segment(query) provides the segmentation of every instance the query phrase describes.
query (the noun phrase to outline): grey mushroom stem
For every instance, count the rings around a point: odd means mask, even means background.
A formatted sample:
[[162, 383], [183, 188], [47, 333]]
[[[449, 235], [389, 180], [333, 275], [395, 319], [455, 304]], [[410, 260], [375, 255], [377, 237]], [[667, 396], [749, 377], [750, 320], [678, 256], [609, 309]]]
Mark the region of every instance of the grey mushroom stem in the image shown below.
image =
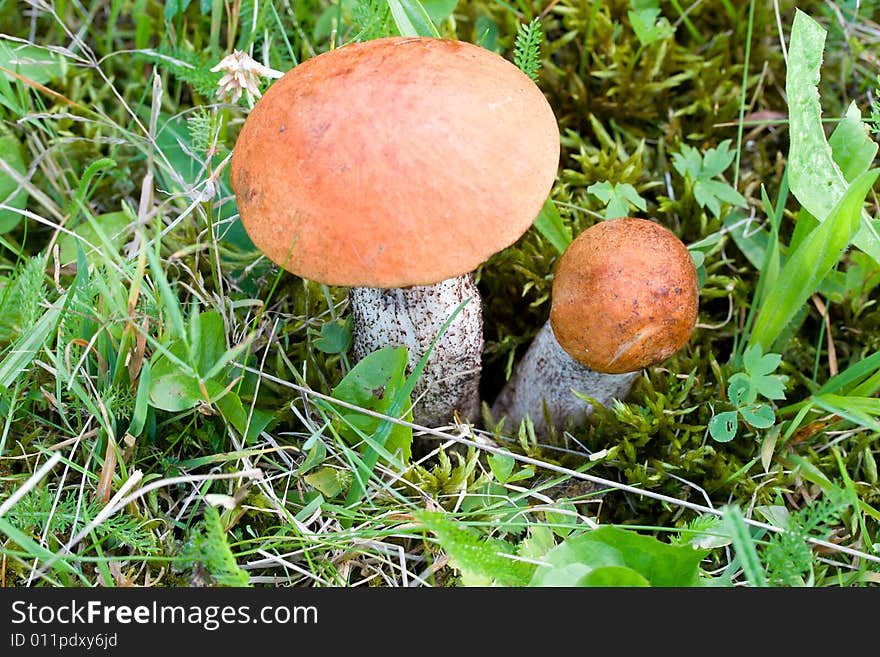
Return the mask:
[[579, 363], [562, 348], [554, 335], [551, 325], [548, 320], [537, 334], [506, 385], [497, 398], [492, 408], [492, 415], [497, 421], [506, 416], [506, 430], [515, 430], [523, 419], [530, 416], [537, 436], [549, 436], [551, 425], [560, 431], [580, 424], [594, 411], [591, 404], [575, 395], [576, 391], [595, 399], [605, 407], [616, 399], [623, 399], [629, 392], [639, 372], [608, 374], [597, 372]]
[[457, 307], [465, 300], [469, 300], [443, 333], [431, 353], [413, 392], [413, 419], [415, 423], [435, 427], [450, 423], [456, 411], [461, 420], [475, 421], [480, 411], [479, 386], [483, 343], [481, 298], [471, 275], [467, 274], [431, 285], [388, 289], [357, 287], [348, 290], [353, 320], [352, 354], [356, 362], [377, 349], [388, 346], [402, 346], [408, 349], [408, 373], [412, 372]]

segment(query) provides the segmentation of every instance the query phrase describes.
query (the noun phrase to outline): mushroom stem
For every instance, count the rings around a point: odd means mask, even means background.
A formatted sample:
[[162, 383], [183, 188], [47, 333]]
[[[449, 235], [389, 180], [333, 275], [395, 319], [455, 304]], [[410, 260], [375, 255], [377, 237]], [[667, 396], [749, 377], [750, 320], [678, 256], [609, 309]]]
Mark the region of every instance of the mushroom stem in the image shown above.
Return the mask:
[[431, 427], [451, 423], [455, 411], [462, 420], [475, 420], [479, 412], [479, 384], [483, 343], [481, 299], [471, 274], [467, 274], [431, 285], [385, 289], [353, 286], [348, 292], [353, 318], [353, 356], [356, 361], [377, 349], [388, 346], [404, 346], [408, 352], [408, 373], [412, 372], [455, 309], [465, 300], [469, 300], [437, 341], [413, 392], [413, 418], [416, 423]]
[[551, 426], [563, 430], [581, 424], [593, 410], [592, 404], [574, 395], [574, 390], [596, 399], [602, 406], [607, 406], [615, 399], [623, 399], [629, 392], [639, 371], [617, 374], [608, 374], [597, 372], [579, 363], [562, 348], [554, 335], [551, 325], [548, 320], [541, 328], [492, 407], [492, 415], [496, 420], [506, 416], [515, 429], [527, 415], [531, 418], [537, 436], [549, 436]]

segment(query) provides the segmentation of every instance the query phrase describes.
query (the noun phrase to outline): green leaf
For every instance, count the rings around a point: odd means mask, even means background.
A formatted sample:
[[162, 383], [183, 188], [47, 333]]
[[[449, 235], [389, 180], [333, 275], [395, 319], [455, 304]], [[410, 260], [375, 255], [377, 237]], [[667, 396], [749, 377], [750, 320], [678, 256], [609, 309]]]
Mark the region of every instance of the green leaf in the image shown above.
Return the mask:
[[742, 373], [736, 373], [728, 380], [728, 398], [734, 406], [739, 407], [753, 403], [757, 398], [758, 393], [750, 377]]
[[421, 0], [422, 6], [435, 25], [438, 24], [450, 16], [458, 4], [458, 0]]
[[538, 82], [538, 73], [541, 67], [541, 47], [544, 37], [539, 18], [535, 18], [529, 24], [519, 24], [516, 34], [514, 52], [514, 63], [519, 68], [534, 82]]
[[203, 383], [208, 394], [207, 400], [200, 386], [199, 377], [191, 368], [186, 367], [189, 355], [187, 345], [182, 342], [176, 342], [167, 349], [167, 354], [161, 353], [153, 359], [151, 370], [150, 401], [153, 406], [163, 410], [175, 412], [191, 409], [202, 403], [212, 403], [221, 397], [225, 391], [224, 385], [215, 380], [209, 379]]
[[708, 179], [716, 177], [725, 171], [732, 163], [735, 157], [735, 151], [730, 150], [732, 142], [730, 138], [719, 143], [717, 147], [707, 149], [702, 158], [702, 163], [700, 177]]
[[507, 542], [482, 535], [441, 513], [429, 512], [415, 512], [414, 516], [429, 531], [435, 534], [440, 545], [459, 569], [502, 586], [520, 587], [526, 585], [535, 569], [535, 565], [514, 559], [516, 549]]
[[694, 197], [700, 207], [706, 208], [717, 217], [721, 216], [721, 202], [741, 207], [747, 207], [747, 202], [735, 189], [726, 182], [713, 179], [729, 167], [735, 156], [735, 152], [730, 150], [731, 139], [723, 140], [716, 148], [709, 148], [703, 156], [693, 147], [683, 144], [679, 153], [673, 154], [673, 166], [682, 176], [692, 180]]
[[765, 404], [760, 404], [750, 407], [741, 407], [738, 409], [744, 421], [753, 427], [758, 428], [767, 428], [772, 426], [775, 422], [775, 414], [771, 407]]
[[584, 576], [577, 584], [577, 586], [588, 587], [651, 587], [647, 579], [636, 571], [630, 568], [619, 566], [606, 566], [594, 569]]
[[722, 443], [731, 441], [736, 435], [738, 427], [738, 413], [735, 411], [728, 411], [714, 415], [709, 422], [708, 427], [711, 437], [718, 442]]
[[273, 418], [273, 414], [260, 408], [245, 407], [240, 398], [235, 392], [229, 392], [216, 400], [215, 404], [226, 421], [230, 423], [244, 439], [246, 443], [252, 444], [256, 442], [260, 434], [269, 424]]
[[[63, 73], [62, 60], [59, 54], [51, 52], [44, 48], [26, 44], [10, 43], [0, 40], [0, 66], [10, 70], [38, 84], [46, 84], [53, 80], [61, 77]], [[0, 71], [0, 76], [12, 82], [18, 82], [17, 78], [4, 71]]]
[[[103, 253], [101, 240], [92, 222], [84, 221], [72, 229], [73, 235], [66, 233], [60, 233], [58, 240], [60, 262], [65, 263], [75, 262], [77, 255], [77, 244], [81, 244], [89, 263], [98, 263], [107, 258]], [[117, 247], [116, 252], [120, 252], [127, 236], [126, 230], [130, 223], [130, 217], [124, 212], [118, 211], [99, 215], [95, 219], [100, 226], [108, 240]], [[87, 245], [92, 244], [95, 248]]]
[[[754, 268], [764, 271], [767, 254], [767, 248], [771, 241], [771, 235], [766, 229], [758, 228], [754, 223], [745, 221], [743, 217], [735, 212], [731, 212], [725, 218], [723, 224], [741, 252], [744, 254]], [[846, 293], [845, 273], [832, 270], [822, 281], [818, 288], [819, 292], [833, 300], [842, 300]], [[795, 252], [797, 244], [811, 231], [804, 229], [799, 236], [799, 227], [805, 226], [810, 221], [814, 222], [814, 227], [820, 225], [809, 214], [800, 210], [789, 250]], [[783, 265], [787, 258], [780, 254], [779, 266]], [[779, 280], [777, 272], [775, 280]]]
[[510, 454], [491, 454], [488, 458], [488, 464], [497, 481], [501, 483], [506, 483], [511, 475], [515, 466], [515, 460]]
[[430, 15], [419, 0], [387, 0], [394, 21], [401, 36], [418, 37], [416, 36], [440, 38], [440, 35]]
[[761, 345], [764, 351], [768, 351], [786, 326], [816, 290], [820, 283], [838, 262], [859, 226], [862, 205], [880, 170], [875, 169], [862, 174], [855, 179], [831, 211], [825, 221], [805, 238], [795, 253], [785, 263], [773, 288], [768, 290], [759, 308], [758, 315], [752, 330], [749, 343]]
[[699, 151], [695, 148], [686, 144], [682, 144], [679, 153], [672, 153], [673, 166], [682, 177], [689, 177], [694, 180], [699, 179], [703, 166], [702, 157]]
[[8, 388], [14, 384], [28, 367], [37, 354], [47, 343], [50, 334], [55, 330], [62, 313], [62, 306], [66, 307], [68, 296], [63, 294], [52, 306], [47, 309], [36, 323], [28, 330], [20, 335], [6, 352], [0, 363], [0, 389]]
[[602, 216], [606, 219], [611, 219], [628, 216], [630, 212], [630, 207], [634, 206], [644, 212], [648, 208], [645, 199], [640, 196], [635, 188], [629, 183], [614, 184], [607, 181], [602, 181], [589, 186], [587, 191], [595, 196], [607, 206]]
[[689, 545], [678, 546], [666, 544], [652, 537], [609, 526], [603, 526], [576, 537], [567, 539], [547, 553], [542, 560], [546, 564], [538, 567], [530, 583], [533, 586], [571, 586], [608, 585], [612, 575], [616, 575], [621, 585], [645, 585], [640, 580], [617, 570], [597, 575], [594, 580], [590, 576], [595, 570], [611, 567], [621, 568], [633, 571], [653, 587], [686, 587], [699, 585], [699, 563], [709, 551], [695, 549]]
[[495, 52], [499, 52], [498, 41], [500, 33], [498, 25], [485, 15], [480, 15], [476, 18], [474, 29], [476, 37], [475, 40], [476, 44], [491, 51]]
[[741, 512], [737, 507], [724, 507], [723, 512], [723, 524], [726, 531], [733, 540], [734, 549], [749, 583], [753, 586], [762, 587], [767, 585], [763, 569], [748, 527], [745, 522]]
[[658, 17], [660, 14], [660, 8], [651, 8], [637, 11], [628, 11], [628, 17], [634, 32], [641, 45], [645, 46], [658, 40], [674, 35], [675, 29], [664, 20], [658, 22]]
[[543, 237], [549, 241], [560, 254], [564, 252], [572, 240], [571, 230], [563, 221], [552, 199], [547, 199], [534, 223], [535, 227]]
[[304, 480], [310, 485], [317, 489], [327, 498], [331, 498], [335, 497], [346, 489], [350, 483], [350, 479], [346, 475], [351, 474], [346, 471], [328, 467], [322, 467], [304, 476]]
[[[379, 413], [390, 415], [395, 395], [403, 386], [406, 375], [407, 353], [405, 348], [385, 347], [369, 354], [357, 363], [332, 391], [332, 397]], [[363, 435], [373, 436], [384, 421], [375, 417], [339, 407], [335, 410], [340, 415], [339, 432], [350, 444], [360, 444], [363, 452], [369, 448], [363, 441]], [[399, 458], [405, 464], [411, 457], [412, 428], [394, 424], [382, 446], [391, 454], [399, 451]], [[406, 413], [403, 419], [411, 420], [411, 412], [406, 402]]]
[[764, 355], [759, 345], [752, 345], [747, 348], [743, 354], [743, 366], [750, 376], [765, 375], [772, 373], [778, 367], [781, 362], [782, 358], [780, 354], [771, 353]]
[[138, 385], [134, 408], [128, 429], [128, 433], [135, 437], [140, 435], [145, 425], [149, 406], [149, 398], [151, 383], [151, 366], [149, 360], [144, 360], [138, 376]]
[[[743, 367], [748, 374], [750, 384], [754, 391], [768, 399], [785, 399], [784, 385], [785, 377], [771, 374], [781, 363], [781, 355], [773, 353], [763, 354], [760, 345], [755, 344], [748, 347], [743, 354]], [[749, 404], [754, 401], [756, 397], [752, 397], [742, 403]]]
[[[789, 133], [790, 144], [788, 170], [791, 191], [804, 208], [820, 222], [825, 222], [842, 202], [847, 190], [847, 183], [842, 171], [834, 161], [831, 147], [826, 140], [822, 124], [818, 87], [826, 32], [820, 25], [801, 10], [796, 9], [790, 39], [786, 88], [789, 110]], [[852, 241], [854, 245], [880, 263], [880, 241], [867, 213], [860, 211], [861, 225]]]
[[352, 343], [352, 319], [349, 317], [344, 320], [337, 320], [326, 322], [322, 325], [318, 337], [314, 340], [313, 344], [319, 351], [330, 354], [338, 354], [347, 353]]
[[[16, 227], [22, 219], [22, 215], [13, 209], [22, 210], [26, 206], [28, 197], [27, 191], [23, 188], [18, 189], [19, 186], [14, 177], [8, 174], [0, 167], [0, 205], [4, 205], [11, 209], [0, 209], [0, 234], [8, 232]], [[27, 169], [23, 160], [21, 147], [17, 139], [11, 136], [1, 136], [0, 141], [0, 159], [4, 164], [22, 177], [26, 175]]]
[[850, 181], [869, 169], [877, 153], [879, 145], [869, 136], [867, 127], [861, 118], [861, 113], [853, 100], [849, 106], [843, 119], [838, 123], [829, 140], [833, 158], [840, 168], [845, 180]]
[[226, 331], [223, 317], [216, 311], [195, 312], [190, 319], [190, 346], [194, 362], [200, 375], [206, 376], [224, 356], [227, 352], [226, 345]]

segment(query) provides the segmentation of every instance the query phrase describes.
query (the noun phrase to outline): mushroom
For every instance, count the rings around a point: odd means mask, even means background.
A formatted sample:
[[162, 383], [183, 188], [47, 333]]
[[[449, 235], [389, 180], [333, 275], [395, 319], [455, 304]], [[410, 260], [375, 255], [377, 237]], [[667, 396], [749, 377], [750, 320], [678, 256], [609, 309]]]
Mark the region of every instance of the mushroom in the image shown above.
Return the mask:
[[229, 167], [242, 221], [251, 240], [268, 258], [296, 275], [328, 285], [348, 286], [353, 323], [353, 355], [356, 360], [382, 346], [406, 346], [411, 371], [457, 307], [468, 301], [436, 344], [414, 394], [414, 419], [433, 426], [450, 421], [456, 410], [463, 419], [474, 419], [479, 409], [478, 387], [483, 343], [481, 302], [471, 273], [490, 256], [515, 242], [534, 222], [555, 180], [561, 146], [555, 116], [541, 91], [522, 71], [499, 55], [475, 45], [454, 40], [394, 37], [350, 44], [314, 57], [293, 68], [269, 88], [245, 120]]
[[575, 390], [605, 406], [613, 400], [625, 398], [641, 368], [662, 362], [687, 343], [695, 327], [698, 311], [698, 280], [695, 265], [685, 245], [669, 230], [649, 220], [626, 217], [597, 223], [575, 238], [559, 259], [554, 277], [550, 318], [541, 328], [492, 408], [494, 418], [505, 417], [516, 424], [529, 415], [538, 435], [548, 436], [551, 426], [562, 430], [581, 423], [593, 411], [591, 404], [574, 394]]

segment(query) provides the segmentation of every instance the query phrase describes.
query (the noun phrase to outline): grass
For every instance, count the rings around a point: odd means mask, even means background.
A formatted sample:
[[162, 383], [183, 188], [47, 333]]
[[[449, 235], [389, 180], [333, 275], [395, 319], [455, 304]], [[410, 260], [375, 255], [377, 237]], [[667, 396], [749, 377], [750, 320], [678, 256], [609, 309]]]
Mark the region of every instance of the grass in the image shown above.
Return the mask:
[[[880, 372], [877, 294], [880, 272], [873, 221], [880, 35], [875, 2], [799, 3], [799, 18], [788, 2], [512, 1], [408, 2], [169, 2], [110, 0], [30, 4], [0, 0], [0, 505], [0, 586], [430, 586], [562, 584], [600, 585], [875, 586], [880, 582], [880, 485], [877, 472]], [[486, 322], [482, 399], [490, 404], [548, 314], [554, 262], [569, 239], [597, 221], [624, 213], [655, 218], [686, 242], [700, 268], [701, 306], [698, 328], [685, 349], [643, 373], [628, 400], [595, 413], [585, 426], [541, 440], [523, 427], [500, 427], [487, 415], [478, 426], [418, 427], [403, 412], [412, 380], [399, 370], [382, 404], [364, 408], [348, 375], [356, 367], [369, 378], [396, 362], [386, 354], [355, 366], [346, 356], [350, 332], [345, 291], [298, 279], [259, 257], [242, 230], [228, 178], [228, 159], [253, 98], [218, 99], [216, 63], [238, 49], [278, 72], [349, 40], [433, 31], [480, 44], [523, 66], [545, 93], [559, 122], [563, 148], [557, 182], [536, 227], [477, 271]], [[389, 448], [413, 443], [413, 457], [403, 460]]]

